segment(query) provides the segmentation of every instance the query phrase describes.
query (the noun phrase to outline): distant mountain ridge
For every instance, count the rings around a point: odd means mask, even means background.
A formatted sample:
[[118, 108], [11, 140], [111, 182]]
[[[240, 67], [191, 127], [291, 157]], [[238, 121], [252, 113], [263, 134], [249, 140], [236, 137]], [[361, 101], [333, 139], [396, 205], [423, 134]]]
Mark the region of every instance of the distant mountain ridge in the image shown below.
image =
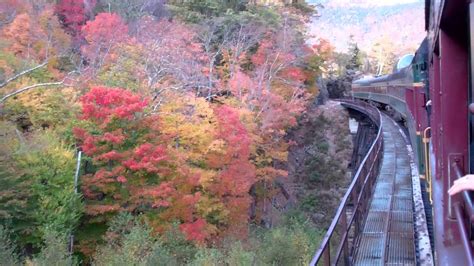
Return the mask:
[[[424, 30], [424, 3], [420, 1], [409, 3], [382, 5], [383, 0], [379, 0], [378, 4], [373, 1], [361, 0], [357, 1], [337, 0], [315, 0], [307, 2], [311, 4], [321, 4], [324, 6], [318, 8], [319, 17], [313, 19], [310, 25], [310, 33], [315, 39], [322, 38], [329, 40], [339, 51], [343, 51], [347, 49], [351, 34], [362, 50], [369, 51], [373, 45], [383, 38], [389, 39], [396, 48], [398, 53], [413, 51], [423, 39], [425, 35]], [[389, 0], [386, 3], [393, 1]]]

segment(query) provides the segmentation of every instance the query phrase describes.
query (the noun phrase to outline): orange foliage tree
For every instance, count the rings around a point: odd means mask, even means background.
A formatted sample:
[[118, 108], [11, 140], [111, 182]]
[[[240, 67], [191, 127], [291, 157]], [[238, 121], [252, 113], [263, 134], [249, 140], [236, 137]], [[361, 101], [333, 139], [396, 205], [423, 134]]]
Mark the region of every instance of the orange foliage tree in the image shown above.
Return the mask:
[[[312, 50], [308, 48], [295, 37], [296, 33], [288, 28], [277, 33], [269, 32], [258, 42], [258, 48], [254, 53], [246, 52], [238, 58], [239, 65], [233, 66], [234, 70], [223, 87], [230, 92], [233, 97], [226, 100], [241, 108], [245, 117], [246, 124], [252, 135], [252, 153], [253, 163], [256, 167], [256, 172], [258, 181], [255, 194], [257, 208], [254, 214], [257, 220], [264, 219], [267, 214], [264, 210], [270, 210], [268, 204], [275, 193], [274, 182], [279, 178], [285, 178], [287, 172], [281, 165], [286, 162], [289, 142], [285, 139], [287, 130], [297, 124], [297, 119], [305, 109], [311, 95], [306, 85], [310, 77], [305, 69], [304, 58], [312, 54]], [[247, 67], [250, 62], [252, 67]]]
[[8, 44], [6, 49], [21, 58], [29, 60], [42, 62], [59, 55], [68, 50], [70, 42], [69, 37], [61, 30], [60, 25], [57, 19], [53, 14], [53, 8], [49, 6], [35, 15], [31, 15], [27, 13], [18, 14], [13, 21], [3, 29], [3, 36]]
[[[82, 103], [83, 119], [89, 126], [75, 128], [74, 132], [85, 154], [91, 157], [97, 169], [94, 173], [83, 176], [82, 190], [87, 201], [86, 214], [103, 219], [120, 211], [144, 214], [158, 232], [167, 229], [173, 221], [180, 221], [181, 229], [189, 239], [200, 243], [224, 233], [239, 236], [246, 235], [250, 202], [249, 190], [255, 179], [254, 167], [249, 160], [251, 140], [235, 109], [227, 106], [212, 108], [203, 99], [187, 102], [179, 102], [162, 110], [174, 113], [168, 117], [146, 114], [145, 109], [149, 103], [138, 95], [122, 89], [95, 87], [81, 99]], [[195, 122], [200, 123], [204, 128], [193, 127]], [[203, 156], [197, 156], [201, 151]]]
[[63, 85], [73, 72], [63, 73], [60, 69], [62, 68], [60, 59], [65, 57], [70, 51], [70, 37], [63, 31], [59, 22], [53, 11], [53, 6], [47, 3], [43, 3], [43, 7], [38, 10], [33, 10], [32, 4], [28, 4], [24, 3], [25, 6], [17, 9], [24, 12], [16, 15], [12, 21], [1, 30], [0, 37], [3, 42], [0, 52], [0, 70], [5, 76], [0, 79], [0, 88], [5, 87], [4, 93], [0, 99], [0, 103], [5, 102], [8, 98], [35, 88], [58, 86]]

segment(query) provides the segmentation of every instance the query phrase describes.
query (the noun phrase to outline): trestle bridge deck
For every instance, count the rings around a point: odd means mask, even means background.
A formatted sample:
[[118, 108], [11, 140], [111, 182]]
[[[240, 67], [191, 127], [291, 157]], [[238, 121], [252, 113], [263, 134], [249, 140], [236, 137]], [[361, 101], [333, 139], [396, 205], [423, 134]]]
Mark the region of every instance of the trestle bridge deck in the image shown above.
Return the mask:
[[401, 127], [390, 117], [369, 104], [359, 101], [341, 100], [342, 104], [348, 108], [361, 112], [373, 121], [374, 125], [378, 127], [378, 133], [364, 160], [361, 162], [328, 230], [310, 265], [433, 265], [433, 260], [425, 214], [418, 171], [409, 139]]
[[410, 160], [407, 148], [407, 143], [399, 126], [390, 118], [382, 113], [383, 149], [383, 154], [380, 172], [376, 180], [374, 192], [363, 228], [355, 242], [357, 247], [355, 250], [354, 265], [415, 265], [415, 246], [413, 210], [412, 178]]

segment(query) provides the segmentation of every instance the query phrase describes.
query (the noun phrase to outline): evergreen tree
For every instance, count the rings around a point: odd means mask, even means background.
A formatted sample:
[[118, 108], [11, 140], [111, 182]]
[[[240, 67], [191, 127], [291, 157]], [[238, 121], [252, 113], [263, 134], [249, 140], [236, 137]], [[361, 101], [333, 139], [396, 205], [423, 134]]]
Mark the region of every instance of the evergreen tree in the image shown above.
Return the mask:
[[355, 70], [359, 70], [360, 68], [363, 64], [362, 59], [361, 52], [357, 44], [358, 43], [351, 43], [349, 47], [349, 54], [351, 57], [351, 58], [348, 65], [347, 64], [346, 69]]

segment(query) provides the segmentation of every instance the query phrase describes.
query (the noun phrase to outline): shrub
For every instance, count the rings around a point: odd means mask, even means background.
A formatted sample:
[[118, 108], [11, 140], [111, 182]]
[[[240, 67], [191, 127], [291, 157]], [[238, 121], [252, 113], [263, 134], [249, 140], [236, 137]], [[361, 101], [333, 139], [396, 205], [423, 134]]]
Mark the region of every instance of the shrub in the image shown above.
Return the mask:
[[321, 235], [316, 231], [307, 223], [302, 222], [295, 219], [290, 219], [287, 223], [282, 226], [266, 231], [262, 237], [258, 252], [261, 263], [267, 265], [307, 265], [310, 261], [314, 250], [319, 241]]
[[44, 241], [44, 245], [40, 253], [35, 256], [31, 262], [27, 263], [36, 266], [53, 266], [74, 265], [78, 265], [78, 263], [71, 254], [68, 249], [68, 240], [67, 235], [63, 234], [47, 228], [44, 233], [43, 239]]
[[15, 251], [15, 245], [10, 239], [10, 233], [7, 229], [0, 225], [0, 265], [3, 266], [11, 266], [20, 265], [19, 262], [18, 256]]
[[140, 218], [134, 217], [129, 213], [120, 213], [115, 219], [111, 221], [109, 228], [106, 234], [106, 245], [102, 247], [98, 250], [94, 260], [94, 265], [177, 265], [176, 259], [163, 244], [160, 240], [155, 238], [152, 234], [152, 230], [147, 224], [140, 221]]

